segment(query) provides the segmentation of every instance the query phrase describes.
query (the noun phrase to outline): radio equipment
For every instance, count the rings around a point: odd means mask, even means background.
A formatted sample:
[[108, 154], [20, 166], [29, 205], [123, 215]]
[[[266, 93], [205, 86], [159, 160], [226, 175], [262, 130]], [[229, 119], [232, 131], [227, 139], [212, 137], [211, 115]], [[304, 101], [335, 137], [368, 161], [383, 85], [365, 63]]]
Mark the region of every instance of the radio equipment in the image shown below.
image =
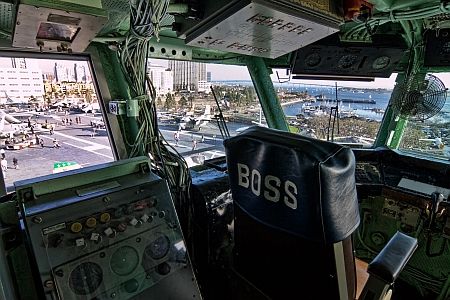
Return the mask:
[[33, 261], [40, 290], [44, 299], [179, 299], [201, 299], [191, 266], [180, 226], [166, 182], [151, 172], [148, 159], [142, 157], [123, 161], [115, 162], [25, 181], [16, 182], [15, 186], [23, 217], [23, 225], [29, 244], [29, 254]]

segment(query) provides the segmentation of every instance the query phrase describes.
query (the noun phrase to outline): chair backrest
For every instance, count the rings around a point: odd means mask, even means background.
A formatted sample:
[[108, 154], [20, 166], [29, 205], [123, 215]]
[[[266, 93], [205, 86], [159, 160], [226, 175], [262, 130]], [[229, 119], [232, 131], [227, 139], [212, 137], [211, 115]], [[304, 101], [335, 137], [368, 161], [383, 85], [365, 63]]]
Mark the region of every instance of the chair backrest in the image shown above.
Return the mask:
[[[350, 236], [359, 224], [359, 215], [354, 173], [355, 169], [355, 161], [351, 149], [343, 146], [271, 129], [259, 127], [252, 127], [243, 133], [224, 142], [226, 150], [227, 162], [235, 213], [235, 258], [234, 265], [237, 272], [272, 299], [354, 299], [355, 289], [355, 277], [354, 260]], [[313, 288], [320, 285], [320, 289]]]

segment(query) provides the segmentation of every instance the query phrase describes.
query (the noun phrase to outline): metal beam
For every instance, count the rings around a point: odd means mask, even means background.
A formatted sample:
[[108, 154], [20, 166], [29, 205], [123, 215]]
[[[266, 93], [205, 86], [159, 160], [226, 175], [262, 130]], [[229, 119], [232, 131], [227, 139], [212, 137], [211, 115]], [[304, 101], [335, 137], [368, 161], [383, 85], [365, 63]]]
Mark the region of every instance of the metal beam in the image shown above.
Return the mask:
[[[392, 108], [392, 93], [385, 113], [382, 120], [374, 145], [375, 149], [377, 147], [387, 146], [388, 142], [394, 133], [392, 132], [395, 130], [397, 121], [395, 121], [396, 117], [394, 112]], [[396, 78], [396, 84], [402, 82], [405, 78], [405, 73], [399, 73]]]
[[257, 57], [247, 57], [246, 62], [250, 75], [261, 104], [268, 126], [279, 130], [290, 131], [286, 121], [284, 113], [270, 77], [269, 70], [263, 58]]
[[[131, 97], [130, 88], [126, 80], [119, 62], [116, 52], [111, 51], [105, 44], [93, 43], [91, 46], [95, 48], [103, 70], [105, 75], [105, 79], [107, 83], [107, 87], [111, 100], [116, 100], [120, 99], [128, 101], [131, 101]], [[119, 116], [118, 119], [119, 123], [128, 153], [130, 153], [130, 144], [134, 143], [135, 139], [136, 139], [139, 128], [136, 117], [123, 117]], [[124, 154], [119, 153], [120, 158], [126, 158]]]

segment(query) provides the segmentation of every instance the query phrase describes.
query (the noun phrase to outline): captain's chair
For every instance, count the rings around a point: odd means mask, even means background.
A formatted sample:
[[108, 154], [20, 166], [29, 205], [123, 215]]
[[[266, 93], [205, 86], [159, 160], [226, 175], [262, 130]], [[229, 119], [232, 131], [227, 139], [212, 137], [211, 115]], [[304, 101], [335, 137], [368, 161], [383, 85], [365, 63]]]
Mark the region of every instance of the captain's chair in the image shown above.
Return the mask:
[[[351, 236], [360, 222], [355, 182], [355, 160], [351, 149], [340, 145], [262, 127], [252, 127], [241, 134], [225, 141], [228, 170], [234, 202], [235, 217], [234, 221], [235, 235], [234, 271], [246, 285], [246, 289], [237, 290], [235, 299], [256, 299], [255, 293], [259, 294], [261, 299], [355, 299], [356, 287], [355, 264]], [[417, 247], [417, 240], [398, 232], [368, 268], [370, 276], [360, 299], [382, 299]], [[249, 289], [255, 290], [250, 294]]]

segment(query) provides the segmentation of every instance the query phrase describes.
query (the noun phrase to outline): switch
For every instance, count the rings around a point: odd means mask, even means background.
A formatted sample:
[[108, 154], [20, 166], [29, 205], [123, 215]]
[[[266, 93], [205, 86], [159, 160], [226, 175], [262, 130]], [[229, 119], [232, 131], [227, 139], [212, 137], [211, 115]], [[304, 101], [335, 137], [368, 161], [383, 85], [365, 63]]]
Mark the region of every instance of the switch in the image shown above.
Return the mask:
[[115, 237], [116, 233], [117, 232], [113, 229], [109, 227], [108, 228], [104, 230], [104, 234], [109, 237]]
[[91, 235], [90, 240], [98, 242], [97, 241], [99, 240], [100, 236], [100, 234], [95, 232], [91, 233]]
[[132, 226], [136, 226], [137, 225], [139, 221], [134, 217], [129, 221], [129, 224]]
[[150, 217], [146, 214], [145, 214], [140, 218], [142, 222], [146, 223], [149, 219]]
[[85, 246], [85, 242], [84, 238], [79, 238], [75, 240], [75, 243], [77, 247], [80, 247]]

